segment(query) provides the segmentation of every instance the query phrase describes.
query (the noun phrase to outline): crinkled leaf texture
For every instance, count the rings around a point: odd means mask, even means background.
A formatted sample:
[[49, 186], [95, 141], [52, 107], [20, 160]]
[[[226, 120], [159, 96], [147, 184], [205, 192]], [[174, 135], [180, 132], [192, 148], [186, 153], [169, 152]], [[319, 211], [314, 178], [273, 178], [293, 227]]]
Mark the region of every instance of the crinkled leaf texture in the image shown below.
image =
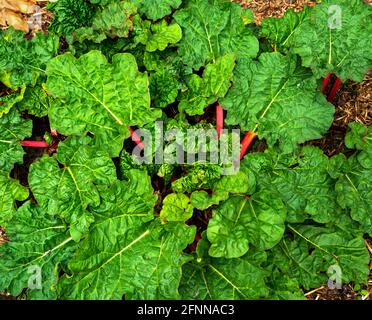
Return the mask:
[[174, 222], [184, 222], [191, 218], [193, 213], [193, 207], [190, 203], [189, 197], [183, 194], [177, 194], [176, 193], [167, 195], [164, 199], [162, 209], [160, 213], [160, 217], [163, 222], [173, 221]]
[[179, 299], [178, 288], [181, 277], [181, 268], [183, 264], [190, 260], [182, 251], [194, 239], [195, 229], [180, 223], [161, 224], [159, 219], [153, 220], [153, 207], [156, 201], [147, 172], [132, 169], [129, 181], [115, 182], [105, 194], [102, 204], [93, 210], [96, 220], [87, 238], [81, 242], [79, 251], [69, 265], [72, 275], [63, 279], [60, 288], [63, 297], [69, 299], [120, 299], [125, 295], [125, 299]]
[[344, 81], [351, 79], [361, 82], [372, 63], [372, 49], [371, 45], [372, 37], [372, 25], [370, 22], [372, 18], [372, 8], [362, 0], [323, 0], [321, 4], [315, 6], [300, 27], [295, 30], [291, 43], [292, 51], [300, 55], [302, 58], [303, 65], [312, 69], [316, 77], [324, 77], [329, 73], [334, 73]]
[[9, 113], [9, 112], [15, 105], [23, 100], [26, 88], [24, 84], [18, 92], [11, 93], [7, 95], [0, 97], [0, 117], [1, 117], [5, 114]]
[[72, 33], [76, 29], [90, 25], [95, 12], [92, 7], [87, 1], [83, 0], [60, 0], [56, 2], [49, 2], [47, 9], [53, 13], [53, 19], [50, 24], [48, 28], [48, 32], [60, 34], [64, 35], [68, 35]]
[[14, 30], [13, 28], [9, 28], [8, 30], [0, 32], [0, 54], [1, 58], [0, 65], [0, 81], [12, 88], [16, 88], [26, 84], [34, 84], [37, 78], [43, 71], [47, 62], [54, 56], [56, 55], [59, 47], [59, 38], [54, 35], [46, 35], [39, 33], [30, 41], [26, 40], [23, 32]]
[[146, 73], [139, 73], [135, 57], [128, 53], [118, 54], [113, 57], [112, 64], [108, 63], [104, 55], [98, 51], [91, 51], [77, 59], [69, 53], [63, 54], [51, 60], [48, 64], [47, 71], [48, 79], [47, 83], [48, 91], [51, 95], [58, 98], [53, 104], [49, 114], [52, 128], [65, 135], [78, 134], [89, 132], [94, 134], [97, 147], [106, 150], [114, 157], [119, 155], [124, 139], [129, 136], [128, 126], [133, 125], [141, 126], [158, 118], [162, 113], [158, 110], [150, 108], [150, 99], [148, 77]]
[[210, 195], [205, 191], [196, 191], [192, 193], [191, 198], [191, 204], [196, 208], [200, 210], [205, 210], [213, 205], [218, 205], [222, 201], [227, 200], [231, 194], [243, 194], [248, 195], [250, 191], [254, 191], [255, 181], [255, 177], [252, 173], [248, 172], [239, 171], [234, 175], [230, 175], [224, 176], [218, 180], [212, 183], [210, 187], [213, 193]]
[[195, 115], [201, 115], [204, 113], [204, 109], [209, 105], [215, 103], [219, 98], [223, 98], [227, 93], [231, 85], [231, 82], [235, 65], [235, 55], [230, 53], [216, 59], [215, 63], [208, 64], [204, 70], [202, 78], [195, 74], [191, 75], [187, 82], [188, 89], [181, 96], [181, 100], [179, 106], [179, 110], [186, 111], [186, 113], [192, 116]]
[[184, 63], [192, 67], [196, 70], [208, 63], [215, 62], [217, 58], [227, 53], [235, 53], [238, 58], [255, 58], [259, 49], [258, 41], [250, 29], [245, 26], [246, 11], [238, 4], [223, 0], [189, 0], [184, 8], [178, 11], [174, 16], [175, 20], [182, 27], [184, 36], [179, 45], [179, 53], [183, 58]]
[[330, 163], [330, 173], [336, 178], [338, 178], [335, 188], [337, 196], [337, 201], [342, 208], [351, 210], [350, 214], [353, 219], [359, 223], [364, 231], [371, 235], [372, 233], [372, 194], [371, 185], [372, 167], [371, 134], [369, 129], [360, 124], [353, 123], [349, 125], [352, 130], [346, 135], [345, 143], [347, 147], [359, 150], [348, 159], [342, 154], [331, 158]]
[[9, 177], [7, 173], [0, 170], [0, 222], [1, 226], [7, 226], [9, 222], [13, 216], [16, 211], [16, 200], [20, 201], [24, 201], [28, 198], [29, 194], [28, 188], [21, 185], [18, 180], [13, 179]]
[[52, 215], [57, 215], [65, 219], [71, 226], [71, 234], [76, 241], [88, 232], [90, 224], [94, 221], [93, 215], [89, 210], [88, 206], [98, 206], [100, 203], [100, 194], [98, 188], [99, 185], [109, 185], [116, 180], [116, 170], [114, 164], [109, 156], [106, 152], [97, 150], [90, 145], [91, 139], [87, 137], [72, 137], [59, 144], [58, 152], [56, 156], [50, 157], [46, 155], [31, 165], [29, 177], [29, 184], [36, 199], [42, 208]]
[[369, 255], [363, 239], [362, 234], [351, 234], [346, 231], [336, 230], [329, 228], [310, 226], [302, 225], [304, 226], [290, 227], [295, 238], [291, 239], [286, 235], [280, 244], [274, 248], [270, 262], [276, 265], [282, 272], [290, 277], [298, 280], [305, 289], [316, 288], [326, 283], [330, 276], [335, 276], [335, 272], [339, 275], [343, 283], [348, 283], [353, 280], [356, 283], [365, 283], [368, 277], [369, 271]]
[[294, 154], [284, 155], [273, 150], [270, 150], [264, 153], [252, 153], [247, 155], [242, 163], [242, 170], [253, 172], [256, 177], [257, 185], [257, 190], [268, 190], [273, 196], [278, 195], [283, 201], [287, 208], [288, 213], [287, 220], [290, 222], [302, 222], [310, 218], [319, 223], [326, 223], [331, 221], [341, 214], [338, 209], [336, 201], [336, 195], [334, 190], [335, 180], [329, 175], [328, 170], [329, 162], [327, 157], [323, 154], [322, 150], [312, 146], [306, 146]]
[[32, 121], [23, 119], [19, 114], [18, 110], [14, 109], [7, 114], [1, 117], [0, 118], [0, 170], [6, 172], [10, 172], [12, 169], [15, 163], [23, 163], [23, 157], [24, 153], [23, 149], [20, 144], [20, 141], [27, 137], [30, 137], [32, 133]]
[[169, 25], [164, 19], [159, 22], [152, 25], [150, 21], [144, 21], [137, 17], [136, 16], [137, 25], [135, 24], [134, 32], [136, 35], [134, 39], [135, 42], [139, 42], [146, 46], [146, 51], [151, 52], [158, 51], [163, 51], [167, 48], [169, 44], [176, 44], [181, 40], [182, 36], [182, 31], [181, 27], [177, 23], [173, 23]]
[[171, 103], [175, 102], [178, 95], [180, 84], [173, 73], [165, 69], [153, 73], [150, 77], [150, 90], [152, 103], [155, 107], [159, 108], [163, 108], [167, 107]]
[[41, 118], [47, 115], [49, 111], [51, 104], [51, 98], [48, 94], [44, 83], [40, 81], [33, 87], [28, 86], [25, 92], [23, 99], [18, 103], [16, 104], [20, 111], [27, 110], [28, 114], [34, 115]]
[[308, 18], [311, 9], [308, 7], [304, 7], [304, 9], [297, 13], [292, 9], [287, 10], [282, 18], [269, 17], [262, 20], [261, 36], [267, 39], [275, 50], [276, 51], [285, 52], [289, 51], [289, 46], [293, 37], [296, 32]]
[[274, 247], [281, 239], [284, 233], [286, 214], [286, 209], [281, 199], [274, 196], [267, 192], [262, 191], [249, 198], [246, 196], [233, 196], [221, 204], [213, 212], [213, 217], [209, 222], [207, 232], [208, 239], [212, 244], [209, 250], [209, 254], [213, 257], [238, 258], [242, 256], [248, 252], [250, 244], [264, 250]]
[[218, 259], [208, 257], [208, 249], [209, 245], [203, 234], [203, 238], [199, 243], [197, 248], [198, 256], [195, 260], [184, 265], [183, 270], [183, 275], [180, 287], [180, 293], [183, 299], [190, 300], [231, 300], [254, 299], [265, 298], [268, 294], [268, 289], [265, 284], [265, 273], [261, 265], [266, 259], [266, 252], [250, 253], [241, 258], [229, 259], [220, 258]]
[[366, 127], [359, 123], [350, 123], [349, 125], [350, 131], [346, 134], [345, 139], [345, 143], [346, 147], [350, 149], [354, 149], [360, 151], [357, 155], [358, 160], [360, 164], [364, 167], [368, 169], [372, 169], [372, 132], [370, 127]]
[[233, 80], [233, 86], [225, 98], [221, 100], [222, 107], [228, 111], [226, 123], [230, 125], [239, 125], [244, 130], [257, 132], [260, 138], [265, 138], [271, 146], [279, 139], [284, 152], [292, 151], [297, 143], [302, 143], [311, 140], [321, 138], [333, 122], [334, 107], [319, 93], [316, 81], [309, 70], [299, 66], [295, 56], [286, 56], [275, 52], [273, 53], [263, 53], [257, 61], [246, 59], [239, 61]]
[[22, 119], [17, 109], [13, 108], [9, 113], [0, 117], [0, 200], [0, 224], [4, 226], [12, 217], [16, 210], [15, 201], [23, 201], [27, 199], [29, 194], [28, 189], [20, 184], [17, 180], [10, 178], [10, 173], [16, 163], [23, 164], [23, 157], [25, 153], [20, 143], [20, 141], [27, 137], [31, 136], [32, 132], [32, 121], [28, 120]]
[[177, 8], [181, 5], [182, 1], [183, 0], [132, 0], [138, 7], [140, 12], [146, 15], [146, 17], [152, 20], [157, 20], [162, 18], [172, 13], [172, 9], [176, 9]]
[[107, 38], [124, 37], [128, 37], [130, 32], [133, 27], [132, 19], [137, 12], [137, 7], [129, 1], [115, 1], [102, 8], [100, 8], [96, 11], [92, 21], [92, 25], [80, 28], [74, 31], [72, 35], [66, 39], [71, 43], [75, 41], [82, 42], [86, 40], [90, 40], [97, 43], [101, 42]]
[[209, 164], [205, 165], [201, 164], [191, 165], [188, 170], [187, 175], [178, 179], [172, 183], [172, 189], [177, 192], [191, 192], [198, 189], [202, 188], [207, 187], [214, 181], [221, 177], [221, 167], [217, 165], [213, 164]]
[[6, 230], [8, 238], [11, 240], [0, 246], [0, 291], [6, 290], [11, 294], [15, 296], [21, 294], [22, 290], [27, 288], [27, 297], [31, 299], [57, 299], [56, 285], [59, 277], [59, 272], [62, 265], [66, 264], [71, 257], [75, 247], [74, 243], [68, 234], [66, 225], [57, 217], [53, 217], [39, 207], [27, 202], [19, 209]]

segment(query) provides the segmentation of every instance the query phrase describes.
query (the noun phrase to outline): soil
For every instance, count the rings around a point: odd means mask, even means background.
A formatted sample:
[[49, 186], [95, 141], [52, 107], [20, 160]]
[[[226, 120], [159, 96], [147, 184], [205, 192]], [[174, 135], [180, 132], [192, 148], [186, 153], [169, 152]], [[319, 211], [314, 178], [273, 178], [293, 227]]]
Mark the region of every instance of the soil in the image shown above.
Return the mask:
[[[372, 124], [372, 72], [367, 75], [362, 83], [358, 83], [351, 81], [344, 83], [332, 103], [336, 106], [335, 121], [323, 139], [310, 142], [310, 144], [320, 146], [329, 157], [339, 153], [347, 151], [344, 145], [344, 138], [349, 123], [356, 121], [364, 124], [368, 126]], [[332, 290], [325, 286], [309, 291], [304, 295], [311, 300], [372, 300], [372, 238], [366, 238], [366, 245], [371, 255], [371, 273], [368, 285], [361, 288], [355, 288], [353, 284], [346, 284], [340, 290], [336, 289]], [[296, 11], [300, 10], [306, 5], [315, 5], [317, 1], [285, 0], [233, 0], [251, 9], [255, 13], [256, 21], [259, 25], [263, 18], [268, 17], [281, 17], [287, 9], [292, 8]], [[20, 179], [22, 183], [27, 184], [27, 168], [34, 158], [41, 155], [32, 153], [29, 151], [25, 157], [26, 167], [17, 166], [12, 173], [13, 176]], [[198, 212], [190, 223], [197, 224], [199, 233], [203, 231], [206, 227], [211, 214], [210, 210], [203, 212]], [[49, 126], [45, 119], [41, 120], [33, 119], [37, 128], [33, 134], [34, 139], [40, 139], [46, 131], [49, 131]], [[51, 14], [45, 10], [45, 0], [40, 5], [42, 8], [41, 13], [44, 19], [41, 26], [36, 26], [34, 32], [38, 29], [46, 32], [51, 19]], [[160, 193], [164, 192], [165, 187], [163, 181], [153, 181], [154, 187]], [[265, 149], [265, 142], [261, 141], [256, 144], [251, 151], [261, 151]], [[4, 229], [0, 227], [0, 245], [8, 240]], [[0, 86], [0, 96], [9, 93], [5, 88]], [[5, 299], [14, 299], [12, 296], [0, 294], [0, 300]], [[191, 246], [186, 250], [193, 251], [196, 246]], [[368, 0], [367, 3], [372, 3], [372, 0]], [[188, 119], [191, 121], [199, 119]], [[212, 121], [215, 119], [207, 119]]]

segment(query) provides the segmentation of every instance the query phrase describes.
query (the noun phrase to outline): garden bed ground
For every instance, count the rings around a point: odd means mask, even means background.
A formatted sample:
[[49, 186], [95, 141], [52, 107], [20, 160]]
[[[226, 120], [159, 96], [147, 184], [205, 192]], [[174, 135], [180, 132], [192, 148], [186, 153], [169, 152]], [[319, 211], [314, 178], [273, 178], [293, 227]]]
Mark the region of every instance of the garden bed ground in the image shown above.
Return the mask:
[[[323, 139], [311, 142], [311, 144], [321, 147], [328, 156], [332, 156], [345, 151], [344, 140], [345, 134], [349, 123], [356, 121], [364, 124], [368, 126], [372, 124], [372, 73], [369, 73], [361, 84], [350, 81], [344, 83], [333, 102], [336, 108], [335, 120], [327, 134]], [[308, 299], [323, 300], [340, 300], [367, 299], [372, 300], [372, 239], [366, 239], [366, 245], [371, 255], [371, 273], [368, 287], [360, 288], [354, 288], [352, 284], [344, 285], [341, 290], [333, 290], [329, 289], [324, 285], [305, 294]], [[282, 0], [276, 0], [272, 1], [262, 0], [244, 0], [242, 1], [236, 0], [245, 7], [251, 8], [254, 12], [258, 24], [265, 17], [281, 17], [288, 8], [292, 8], [297, 11], [301, 9], [304, 5], [315, 5], [316, 1]], [[51, 15], [43, 9], [42, 13], [44, 17], [42, 28], [43, 30], [48, 25]], [[7, 240], [4, 230], [0, 228], [0, 244]], [[26, 178], [22, 176], [22, 172], [15, 173], [21, 181]], [[4, 94], [4, 88], [0, 86], [0, 96]], [[8, 299], [12, 297], [0, 295], [0, 299]], [[43, 131], [38, 138], [37, 132], [33, 138], [37, 139], [42, 137]], [[372, 0], [370, 0], [366, 3], [372, 3]]]

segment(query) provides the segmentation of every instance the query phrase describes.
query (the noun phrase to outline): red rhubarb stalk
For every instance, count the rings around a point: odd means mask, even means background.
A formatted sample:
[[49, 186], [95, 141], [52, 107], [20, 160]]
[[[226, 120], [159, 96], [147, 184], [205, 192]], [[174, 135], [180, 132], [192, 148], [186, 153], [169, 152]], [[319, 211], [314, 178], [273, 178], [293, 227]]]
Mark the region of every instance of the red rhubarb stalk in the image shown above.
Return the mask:
[[336, 94], [342, 83], [340, 79], [338, 78], [336, 78], [334, 85], [332, 89], [327, 98], [328, 101], [331, 102], [332, 102]]
[[241, 143], [241, 148], [240, 159], [243, 159], [248, 149], [254, 140], [257, 136], [257, 134], [251, 131], [248, 131]]
[[330, 72], [325, 78], [323, 81], [322, 92], [324, 94], [326, 89], [331, 77], [331, 76]]
[[50, 145], [46, 142], [44, 141], [22, 141], [21, 144], [24, 147], [41, 148], [48, 148], [49, 146]]
[[144, 149], [145, 147], [143, 143], [139, 137], [131, 127], [129, 127], [129, 129], [132, 139], [140, 148], [140, 149]]
[[219, 139], [221, 135], [224, 125], [224, 118], [223, 109], [221, 105], [219, 103], [216, 107], [216, 128], [218, 136]]

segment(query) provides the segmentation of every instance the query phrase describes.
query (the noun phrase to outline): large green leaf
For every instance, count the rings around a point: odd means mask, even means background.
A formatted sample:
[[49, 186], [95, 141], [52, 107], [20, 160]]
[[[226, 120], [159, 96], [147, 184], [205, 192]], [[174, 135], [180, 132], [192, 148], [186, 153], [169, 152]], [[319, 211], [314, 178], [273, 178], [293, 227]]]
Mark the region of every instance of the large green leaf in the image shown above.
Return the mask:
[[10, 241], [0, 246], [0, 292], [6, 291], [15, 296], [21, 294], [22, 290], [28, 288], [27, 292], [28, 298], [39, 299], [55, 299], [57, 296], [55, 287], [59, 277], [59, 273], [61, 266], [69, 260], [75, 247], [68, 234], [66, 225], [59, 219], [48, 214], [42, 209], [27, 202], [18, 211], [7, 228], [6, 231]]
[[22, 119], [17, 109], [13, 109], [6, 115], [0, 118], [0, 171], [10, 172], [13, 167], [15, 163], [23, 163], [23, 158], [24, 152], [20, 144], [20, 141], [27, 137], [30, 137], [32, 133], [32, 122], [33, 121]]
[[76, 59], [69, 53], [56, 57], [48, 63], [47, 72], [48, 76], [47, 87], [50, 94], [58, 98], [60, 102], [54, 102], [49, 114], [52, 127], [65, 135], [84, 133], [88, 131], [95, 135], [97, 146], [109, 152], [111, 156], [118, 156], [122, 147], [124, 139], [129, 136], [128, 126], [133, 125], [141, 126], [160, 117], [161, 111], [150, 109], [150, 97], [148, 83], [148, 76], [139, 72], [134, 56], [126, 53], [114, 55], [112, 64], [108, 63], [104, 55], [97, 51], [92, 51]]
[[113, 184], [105, 195], [101, 205], [93, 210], [96, 220], [87, 238], [82, 242], [78, 253], [69, 265], [73, 275], [64, 278], [61, 284], [62, 297], [70, 299], [120, 299], [125, 295], [125, 299], [179, 299], [178, 289], [181, 273], [181, 266], [190, 259], [181, 252], [190, 243], [194, 240], [195, 228], [177, 223], [161, 224], [159, 219], [153, 220], [153, 208], [156, 198], [153, 194], [150, 180], [146, 173], [138, 170], [132, 170], [128, 181], [117, 182]]
[[301, 56], [303, 65], [312, 69], [316, 77], [324, 77], [329, 73], [334, 73], [344, 81], [348, 79], [352, 79], [356, 81], [361, 81], [372, 64], [372, 49], [371, 45], [372, 37], [372, 25], [370, 22], [372, 18], [372, 9], [370, 5], [365, 4], [363, 0], [323, 0], [321, 4], [314, 7], [311, 11], [309, 15], [299, 28], [295, 30], [291, 43], [292, 50]]
[[249, 243], [263, 250], [269, 249], [276, 245], [283, 236], [285, 227], [284, 224], [286, 217], [286, 210], [284, 205], [280, 198], [278, 198], [267, 192], [255, 193], [250, 199], [246, 196], [233, 196], [221, 204], [213, 212], [213, 217], [209, 222], [207, 232], [208, 239], [212, 244], [209, 250], [209, 254], [214, 257], [237, 258], [242, 256], [249, 251]]
[[81, 138], [73, 137], [59, 144], [57, 155], [52, 157], [45, 155], [36, 162], [31, 165], [29, 177], [29, 183], [33, 194], [41, 207], [51, 214], [60, 216], [66, 220], [71, 224], [71, 234], [75, 240], [79, 240], [81, 236], [87, 233], [90, 225], [94, 220], [93, 216], [89, 210], [88, 206], [98, 206], [100, 203], [100, 196], [97, 185], [108, 185], [112, 183], [116, 180], [116, 170], [114, 164], [108, 154], [103, 151], [98, 151], [93, 147], [89, 145], [92, 139], [85, 137]]
[[215, 62], [216, 59], [227, 53], [236, 53], [238, 58], [255, 58], [259, 50], [258, 41], [253, 35], [252, 31], [245, 27], [245, 22], [246, 12], [238, 4], [223, 0], [189, 0], [185, 8], [178, 11], [174, 16], [177, 23], [181, 25], [184, 36], [180, 43], [179, 52], [185, 63], [197, 70], [201, 67], [208, 63]]
[[242, 171], [248, 170], [255, 174], [257, 183], [258, 190], [269, 190], [272, 195], [278, 195], [283, 201], [287, 208], [288, 213], [287, 220], [291, 222], [302, 222], [310, 218], [317, 222], [322, 223], [330, 222], [340, 214], [339, 210], [337, 209], [336, 196], [334, 189], [335, 180], [328, 174], [329, 160], [320, 149], [311, 146], [307, 146], [294, 154], [284, 155], [271, 150], [265, 153], [252, 153], [247, 155], [242, 163]]
[[273, 251], [273, 255], [271, 263], [275, 264], [282, 272], [290, 277], [298, 280], [305, 289], [315, 288], [326, 283], [330, 276], [335, 275], [335, 270], [339, 267], [341, 272], [339, 273], [342, 283], [348, 283], [352, 281], [356, 283], [365, 283], [369, 273], [369, 256], [368, 251], [365, 246], [364, 240], [361, 235], [351, 235], [345, 232], [332, 230], [331, 228], [316, 227], [303, 225], [295, 228], [290, 227], [294, 237], [293, 240], [286, 236], [280, 244]]
[[279, 140], [284, 151], [291, 151], [297, 143], [302, 143], [306, 141], [321, 138], [330, 126], [333, 120], [334, 108], [320, 93], [315, 79], [308, 70], [299, 66], [295, 56], [284, 56], [279, 53], [263, 53], [257, 62], [247, 59], [240, 61], [236, 69], [233, 81], [233, 86], [226, 97], [220, 101], [224, 109], [228, 110], [226, 123], [232, 125], [239, 124], [242, 129], [257, 132], [260, 138], [265, 138], [271, 146]]
[[199, 256], [193, 261], [183, 266], [183, 275], [180, 287], [180, 293], [183, 299], [192, 300], [229, 300], [254, 299], [265, 298], [268, 294], [268, 289], [265, 284], [265, 273], [260, 264], [265, 261], [266, 257], [265, 252], [249, 254], [242, 258], [228, 259], [218, 258], [210, 258], [207, 253], [209, 245], [203, 235], [203, 239], [199, 242], [197, 250]]
[[191, 75], [187, 82], [188, 89], [181, 95], [181, 100], [179, 106], [179, 110], [184, 111], [191, 116], [196, 115], [201, 115], [204, 113], [204, 109], [209, 105], [215, 103], [219, 98], [223, 98], [227, 93], [231, 85], [231, 80], [233, 75], [233, 71], [235, 67], [235, 54], [228, 54], [216, 59], [215, 63], [208, 64], [205, 69], [202, 78], [195, 74]]
[[146, 17], [152, 20], [157, 20], [163, 18], [163, 17], [172, 13], [172, 9], [176, 9], [177, 8], [181, 5], [182, 1], [183, 0], [132, 0], [138, 7], [140, 12], [146, 15]]
[[38, 76], [42, 73], [44, 73], [45, 65], [52, 57], [56, 55], [59, 47], [59, 38], [53, 35], [46, 35], [39, 33], [30, 41], [25, 38], [25, 34], [23, 32], [14, 30], [13, 28], [10, 28], [5, 31], [0, 31], [0, 54], [1, 58], [0, 65], [0, 81], [12, 88], [16, 88], [26, 84], [35, 83]]

